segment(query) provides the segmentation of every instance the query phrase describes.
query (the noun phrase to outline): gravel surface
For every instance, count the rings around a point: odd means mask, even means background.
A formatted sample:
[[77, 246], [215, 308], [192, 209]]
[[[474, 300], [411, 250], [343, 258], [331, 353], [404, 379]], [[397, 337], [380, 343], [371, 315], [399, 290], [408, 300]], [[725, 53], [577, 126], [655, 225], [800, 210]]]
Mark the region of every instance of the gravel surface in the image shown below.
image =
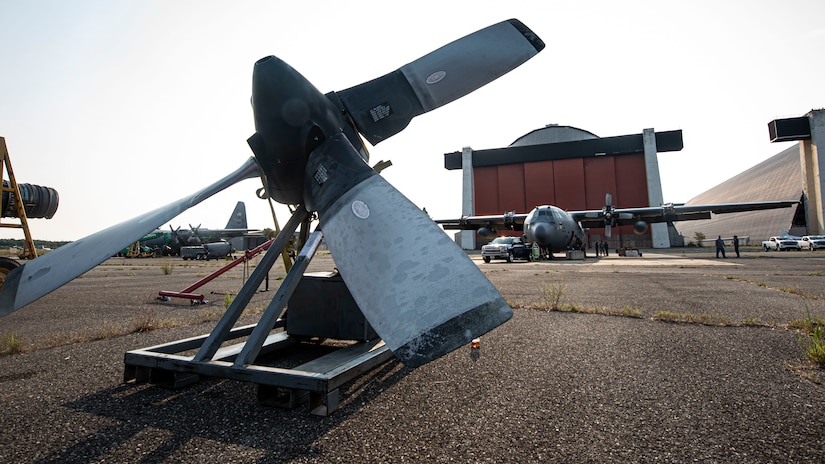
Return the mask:
[[[255, 384], [210, 378], [174, 391], [149, 384], [123, 384], [124, 352], [209, 332], [224, 307], [224, 292], [236, 292], [244, 279], [240, 268], [203, 287], [210, 304], [193, 306], [181, 301], [157, 302], [157, 290], [182, 290], [220, 263], [185, 264], [174, 259], [111, 260], [26, 308], [0, 319], [0, 335], [21, 338], [24, 353], [0, 356], [0, 462], [640, 462], [825, 462], [824, 371], [807, 364], [797, 333], [786, 326], [808, 316], [825, 318], [825, 253], [767, 253], [747, 250], [740, 259], [713, 260], [712, 250], [645, 252], [643, 258], [588, 258], [585, 262], [477, 263], [515, 309], [514, 319], [482, 337], [480, 350], [460, 349], [415, 370], [392, 360], [344, 385], [339, 409], [327, 418], [310, 415], [305, 407], [287, 410], [258, 405]], [[270, 291], [257, 294], [251, 305], [253, 313], [265, 307], [284, 271], [271, 272]], [[699, 316], [717, 325], [662, 322], [662, 313]], [[314, 259], [311, 270], [329, 270], [333, 262], [324, 253]], [[554, 299], [560, 288], [562, 311], [535, 309]], [[148, 320], [166, 328], [133, 334], [134, 328]], [[242, 317], [241, 324], [255, 322], [255, 314]], [[163, 265], [174, 265], [171, 274], [160, 272]], [[639, 317], [609, 315], [623, 311]]]

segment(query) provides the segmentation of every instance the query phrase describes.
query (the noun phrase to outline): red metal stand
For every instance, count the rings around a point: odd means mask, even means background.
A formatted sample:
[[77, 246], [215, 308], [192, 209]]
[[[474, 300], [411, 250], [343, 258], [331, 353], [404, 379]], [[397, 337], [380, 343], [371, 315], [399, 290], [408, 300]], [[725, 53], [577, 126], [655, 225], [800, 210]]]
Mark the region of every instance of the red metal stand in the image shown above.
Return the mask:
[[222, 267], [179, 292], [171, 291], [159, 291], [160, 298], [167, 297], [172, 297], [190, 299], [192, 304], [204, 304], [204, 294], [191, 293], [195, 290], [219, 276], [239, 264], [248, 260], [269, 248], [275, 240], [271, 239], [253, 249], [245, 251], [242, 255], [226, 265]]

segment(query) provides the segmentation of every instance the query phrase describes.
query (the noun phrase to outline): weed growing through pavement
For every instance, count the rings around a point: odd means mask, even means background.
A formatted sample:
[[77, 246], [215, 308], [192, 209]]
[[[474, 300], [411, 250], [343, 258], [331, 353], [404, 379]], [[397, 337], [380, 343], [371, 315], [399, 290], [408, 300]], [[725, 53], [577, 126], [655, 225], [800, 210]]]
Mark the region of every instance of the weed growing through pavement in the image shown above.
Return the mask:
[[0, 355], [9, 355], [21, 353], [23, 351], [22, 340], [20, 337], [13, 333], [9, 334], [4, 334], [0, 339]]
[[231, 293], [226, 293], [224, 296], [224, 307], [228, 309], [234, 299], [234, 295]]
[[800, 331], [799, 342], [807, 359], [821, 368], [825, 368], [825, 318], [815, 318], [811, 315], [810, 310], [807, 310], [807, 319], [792, 322], [789, 326]]
[[560, 309], [561, 301], [566, 289], [563, 277], [558, 275], [549, 282], [544, 281], [541, 282], [541, 292], [542, 290], [541, 301], [542, 305], [549, 310], [555, 311]]
[[656, 311], [652, 317], [653, 320], [669, 322], [690, 323], [705, 325], [728, 326], [733, 325], [731, 319], [710, 314], [702, 313], [698, 314], [688, 313], [681, 313], [670, 311]]
[[177, 324], [173, 319], [160, 319], [153, 308], [148, 311], [143, 313], [136, 318], [132, 326], [132, 333], [146, 332], [164, 328], [173, 327]]
[[168, 275], [172, 274], [173, 269], [174, 265], [168, 263], [164, 263], [166, 264], [161, 265], [161, 269], [164, 275]]

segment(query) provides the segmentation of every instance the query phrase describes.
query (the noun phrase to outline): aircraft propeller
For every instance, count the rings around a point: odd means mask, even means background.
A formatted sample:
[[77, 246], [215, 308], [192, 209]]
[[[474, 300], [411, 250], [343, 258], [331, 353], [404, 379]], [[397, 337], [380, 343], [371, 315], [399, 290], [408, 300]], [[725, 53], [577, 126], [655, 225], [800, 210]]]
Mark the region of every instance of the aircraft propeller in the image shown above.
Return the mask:
[[230, 175], [194, 195], [59, 248], [10, 272], [0, 294], [0, 317], [43, 296], [105, 260], [108, 256], [213, 194], [246, 178], [263, 177], [271, 199], [318, 213], [319, 225], [336, 265], [360, 309], [387, 346], [409, 367], [423, 364], [465, 344], [509, 319], [513, 313], [503, 298], [468, 256], [424, 213], [366, 164], [369, 157], [361, 136], [374, 145], [403, 130], [414, 117], [444, 105], [471, 92], [521, 65], [544, 48], [544, 42], [520, 21], [512, 19], [489, 26], [446, 45], [386, 75], [339, 92], [323, 94], [293, 68], [273, 55], [255, 62], [252, 79], [252, 102], [256, 132], [247, 140], [255, 156]]
[[203, 224], [199, 224], [197, 227], [193, 227], [190, 222], [190, 234], [187, 240], [189, 245], [198, 245], [203, 243], [202, 239], [199, 234], [199, 230]]
[[606, 193], [605, 198], [605, 204], [602, 208], [602, 214], [604, 219], [605, 237], [611, 237], [612, 231], [612, 226], [619, 225], [619, 219], [632, 219], [634, 215], [627, 213], [616, 213], [615, 208], [612, 202], [612, 193]]

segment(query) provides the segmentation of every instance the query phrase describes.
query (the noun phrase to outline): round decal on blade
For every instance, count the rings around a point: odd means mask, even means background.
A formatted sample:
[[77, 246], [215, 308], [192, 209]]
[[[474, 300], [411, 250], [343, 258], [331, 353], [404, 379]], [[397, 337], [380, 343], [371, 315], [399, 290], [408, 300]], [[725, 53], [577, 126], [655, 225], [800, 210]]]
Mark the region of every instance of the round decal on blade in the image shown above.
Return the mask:
[[435, 84], [443, 80], [446, 75], [446, 71], [436, 71], [428, 76], [426, 80], [427, 85], [428, 84]]
[[352, 203], [351, 207], [353, 212], [355, 216], [361, 219], [365, 219], [369, 217], [370, 213], [369, 207], [363, 201], [357, 200]]

